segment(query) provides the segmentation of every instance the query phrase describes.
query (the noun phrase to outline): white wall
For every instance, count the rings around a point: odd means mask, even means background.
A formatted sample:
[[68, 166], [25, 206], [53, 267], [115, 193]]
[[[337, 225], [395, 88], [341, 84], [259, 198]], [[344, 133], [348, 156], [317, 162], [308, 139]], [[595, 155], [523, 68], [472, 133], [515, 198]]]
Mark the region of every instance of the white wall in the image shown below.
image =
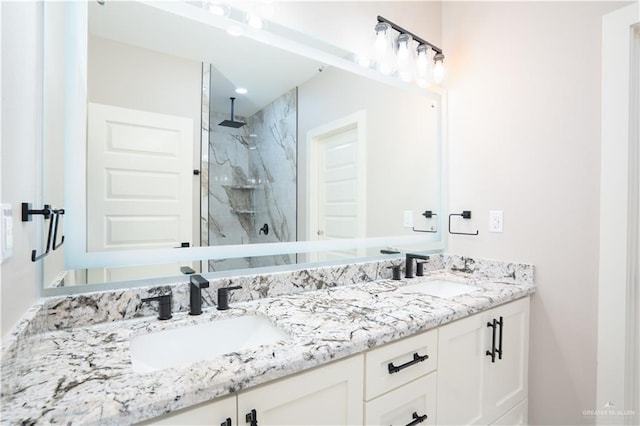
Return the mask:
[[[601, 19], [603, 14], [620, 7], [620, 3], [534, 2], [530, 3], [446, 2], [443, 6], [443, 40], [448, 72], [450, 135], [450, 207], [452, 211], [473, 210], [472, 226], [481, 230], [478, 237], [450, 236], [448, 249], [453, 253], [533, 263], [536, 267], [537, 294], [532, 298], [531, 317], [529, 424], [590, 424], [594, 419], [582, 415], [583, 410], [595, 409], [596, 381], [596, 345], [599, 221]], [[504, 234], [488, 233], [488, 210], [504, 210]]]
[[20, 2], [3, 2], [1, 27], [2, 57], [2, 106], [1, 110], [2, 118], [1, 140], [2, 150], [1, 168], [2, 182], [2, 202], [12, 204], [14, 226], [13, 235], [14, 239], [13, 256], [2, 265], [0, 289], [1, 309], [1, 330], [3, 339], [30, 306], [35, 302], [38, 292], [36, 284], [37, 264], [31, 263], [30, 254], [41, 236], [36, 234], [35, 221], [22, 223], [20, 219], [20, 202], [37, 202], [40, 174], [37, 167], [38, 145], [41, 135], [42, 78], [41, 73], [41, 29], [42, 3]]

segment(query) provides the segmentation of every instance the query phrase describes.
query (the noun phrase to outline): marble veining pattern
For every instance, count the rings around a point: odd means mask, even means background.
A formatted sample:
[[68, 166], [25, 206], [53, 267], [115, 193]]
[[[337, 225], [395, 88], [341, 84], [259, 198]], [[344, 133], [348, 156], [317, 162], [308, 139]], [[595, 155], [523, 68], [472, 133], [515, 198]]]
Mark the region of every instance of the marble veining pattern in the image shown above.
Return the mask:
[[[2, 349], [2, 423], [29, 423], [128, 424], [192, 405], [356, 353], [454, 320], [535, 292], [533, 281], [533, 266], [488, 262], [486, 267], [476, 267], [486, 275], [494, 269], [496, 281], [468, 272], [452, 272], [450, 268], [430, 271], [425, 277], [395, 281], [385, 279], [348, 285], [340, 285], [349, 275], [348, 268], [322, 272], [337, 278], [335, 285], [325, 285], [317, 290], [260, 298], [271, 276], [254, 276], [254, 281], [261, 281], [243, 301], [232, 302], [232, 309], [224, 312], [208, 309], [198, 318], [179, 310], [170, 321], [159, 321], [147, 313], [143, 317], [51, 331], [51, 325], [41, 323], [41, 312], [34, 307], [13, 334], [13, 345]], [[198, 362], [187, 368], [172, 368], [153, 373], [137, 374], [132, 371], [128, 350], [129, 339], [133, 335], [238, 316], [245, 314], [264, 316], [292, 336], [287, 340]], [[478, 286], [479, 291], [449, 299], [442, 299], [421, 294], [393, 292], [397, 287], [435, 278], [453, 279]], [[442, 262], [460, 269], [458, 258], [442, 256]], [[300, 271], [298, 284], [308, 285], [304, 273]], [[512, 271], [524, 280], [507, 279]], [[137, 312], [136, 303], [130, 302], [129, 312]], [[93, 309], [89, 309], [81, 315], [90, 315]], [[484, 263], [475, 258], [474, 265]], [[34, 329], [26, 333], [25, 326]]]

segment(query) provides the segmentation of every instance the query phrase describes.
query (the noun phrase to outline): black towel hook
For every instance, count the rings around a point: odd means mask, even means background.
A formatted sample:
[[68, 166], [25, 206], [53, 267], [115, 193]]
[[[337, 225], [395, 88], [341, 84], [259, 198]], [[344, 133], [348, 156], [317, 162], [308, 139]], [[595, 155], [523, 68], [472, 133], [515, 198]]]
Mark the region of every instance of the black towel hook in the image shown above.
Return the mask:
[[470, 219], [471, 217], [471, 211], [463, 211], [462, 213], [454, 214], [449, 214], [449, 232], [450, 234], [461, 235], [468, 235], [475, 236], [479, 234], [480, 233], [477, 229], [475, 233], [471, 233], [453, 232], [451, 229], [451, 217], [454, 216], [460, 216], [464, 219]]

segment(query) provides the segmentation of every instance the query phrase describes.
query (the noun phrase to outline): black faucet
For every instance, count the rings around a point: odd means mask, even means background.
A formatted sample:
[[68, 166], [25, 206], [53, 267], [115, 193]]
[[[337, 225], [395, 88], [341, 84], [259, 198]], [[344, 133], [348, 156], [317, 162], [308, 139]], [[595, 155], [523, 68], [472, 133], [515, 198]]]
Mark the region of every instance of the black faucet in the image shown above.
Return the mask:
[[405, 278], [414, 278], [414, 260], [417, 259], [425, 260], [425, 261], [429, 259], [429, 256], [425, 255], [421, 255], [417, 254], [407, 253], [406, 256], [405, 274]]
[[158, 301], [159, 303], [158, 314], [159, 312], [158, 319], [161, 320], [167, 320], [172, 318], [171, 305], [171, 293], [162, 295], [146, 298], [141, 299], [142, 302]]
[[217, 293], [218, 300], [217, 307], [218, 310], [225, 310], [229, 309], [228, 298], [229, 291], [243, 288], [240, 286], [234, 286], [232, 287], [222, 287], [218, 288]]
[[195, 274], [190, 276], [190, 315], [200, 315], [202, 312], [202, 305], [201, 288], [209, 288], [209, 282], [200, 275]]

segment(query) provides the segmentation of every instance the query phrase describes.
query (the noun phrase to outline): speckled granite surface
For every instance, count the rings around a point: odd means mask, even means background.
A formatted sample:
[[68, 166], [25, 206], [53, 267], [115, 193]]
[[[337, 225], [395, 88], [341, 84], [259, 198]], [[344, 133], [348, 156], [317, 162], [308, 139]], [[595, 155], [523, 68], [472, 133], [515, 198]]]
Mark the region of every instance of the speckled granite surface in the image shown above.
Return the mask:
[[[30, 310], [2, 350], [2, 375], [1, 420], [3, 424], [60, 423], [87, 424], [129, 424], [192, 405], [369, 349], [533, 293], [533, 266], [527, 265], [438, 255], [432, 258], [430, 271], [426, 277], [393, 281], [379, 276], [386, 268], [378, 262], [367, 266], [323, 269], [324, 279], [317, 279], [319, 271], [311, 270], [264, 276], [242, 277], [248, 287], [231, 302], [232, 309], [223, 312], [207, 307], [201, 316], [193, 317], [186, 314], [186, 284], [174, 285], [174, 318], [159, 322], [153, 309], [140, 309], [139, 297], [168, 289], [153, 288], [96, 293], [48, 300]], [[152, 373], [141, 374], [133, 372], [129, 352], [129, 339], [138, 334], [229, 318], [246, 314], [263, 316], [290, 335], [291, 339], [198, 362], [186, 368], [172, 368]], [[398, 287], [442, 277], [476, 285], [480, 291], [448, 299], [443, 299], [419, 293], [394, 292]], [[358, 271], [370, 267], [376, 270], [361, 281], [352, 277], [362, 277]], [[216, 286], [212, 284], [209, 295], [214, 294]], [[236, 285], [228, 280], [219, 285]]]

